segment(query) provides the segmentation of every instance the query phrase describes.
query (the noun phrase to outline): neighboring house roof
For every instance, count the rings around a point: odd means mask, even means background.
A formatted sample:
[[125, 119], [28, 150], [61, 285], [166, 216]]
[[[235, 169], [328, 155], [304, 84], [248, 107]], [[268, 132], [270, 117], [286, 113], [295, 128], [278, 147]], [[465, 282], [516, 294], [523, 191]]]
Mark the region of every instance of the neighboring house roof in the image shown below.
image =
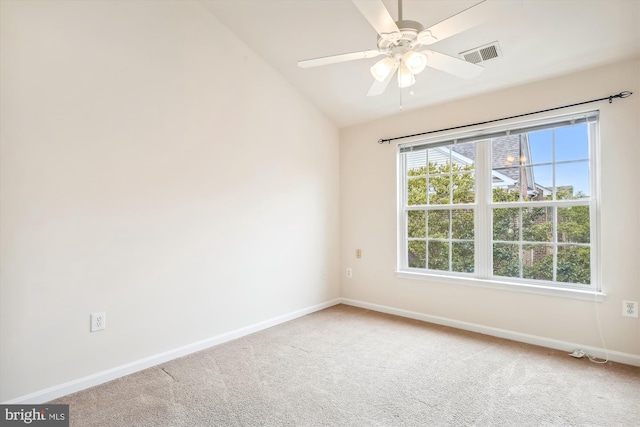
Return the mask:
[[[492, 141], [492, 169], [499, 172], [503, 175], [508, 176], [513, 181], [520, 181], [520, 172], [518, 166], [520, 166], [520, 159], [523, 159], [525, 164], [531, 159], [527, 134], [517, 134], [515, 135], [494, 138]], [[453, 151], [457, 152], [473, 160], [475, 159], [475, 146], [471, 144], [452, 145]], [[528, 182], [533, 182], [533, 180], [528, 180]]]

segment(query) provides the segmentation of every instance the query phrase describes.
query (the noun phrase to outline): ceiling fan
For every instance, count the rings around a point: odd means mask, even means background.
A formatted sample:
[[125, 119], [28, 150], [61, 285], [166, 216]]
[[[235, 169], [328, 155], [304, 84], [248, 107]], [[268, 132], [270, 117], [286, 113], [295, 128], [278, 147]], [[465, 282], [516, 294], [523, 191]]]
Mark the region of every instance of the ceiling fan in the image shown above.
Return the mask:
[[494, 15], [496, 4], [490, 1], [484, 1], [426, 29], [419, 22], [402, 19], [402, 0], [398, 0], [398, 21], [394, 21], [381, 0], [351, 0], [378, 33], [377, 49], [369, 50], [299, 61], [298, 66], [302, 68], [308, 68], [359, 59], [373, 58], [382, 55], [386, 57], [374, 64], [370, 69], [375, 81], [366, 95], [371, 96], [382, 94], [396, 73], [399, 87], [409, 87], [415, 83], [415, 75], [423, 71], [427, 66], [464, 78], [470, 79], [480, 74], [484, 67], [426, 48], [430, 45], [465, 31], [482, 23]]

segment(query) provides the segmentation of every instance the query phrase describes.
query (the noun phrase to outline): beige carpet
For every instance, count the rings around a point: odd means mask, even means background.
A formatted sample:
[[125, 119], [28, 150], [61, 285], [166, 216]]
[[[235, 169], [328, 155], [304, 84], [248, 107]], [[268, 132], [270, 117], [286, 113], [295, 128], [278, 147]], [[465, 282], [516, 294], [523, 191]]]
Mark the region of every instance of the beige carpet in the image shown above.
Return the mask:
[[59, 399], [55, 403], [70, 403], [71, 426], [438, 426], [640, 426], [640, 368], [612, 363], [597, 365], [585, 359], [574, 359], [561, 352], [378, 313], [343, 305], [339, 305], [243, 338]]

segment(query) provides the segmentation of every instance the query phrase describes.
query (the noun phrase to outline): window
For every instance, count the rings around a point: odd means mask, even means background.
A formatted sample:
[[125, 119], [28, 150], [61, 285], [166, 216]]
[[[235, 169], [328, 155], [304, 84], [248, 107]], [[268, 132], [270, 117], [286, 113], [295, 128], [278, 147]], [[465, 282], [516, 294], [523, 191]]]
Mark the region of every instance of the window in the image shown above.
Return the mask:
[[444, 275], [518, 284], [597, 291], [595, 255], [596, 227], [595, 160], [598, 113], [592, 112], [580, 116], [562, 117], [504, 128], [496, 128], [405, 144], [398, 146], [400, 195], [399, 236], [399, 268], [401, 272]]

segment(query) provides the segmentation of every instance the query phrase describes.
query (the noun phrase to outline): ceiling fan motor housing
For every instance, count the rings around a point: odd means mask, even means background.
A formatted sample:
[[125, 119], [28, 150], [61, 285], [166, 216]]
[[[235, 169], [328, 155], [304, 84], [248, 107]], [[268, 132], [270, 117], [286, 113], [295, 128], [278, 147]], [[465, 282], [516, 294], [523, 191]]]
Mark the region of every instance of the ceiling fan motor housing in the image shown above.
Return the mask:
[[400, 32], [399, 37], [398, 34], [393, 34], [381, 36], [381, 35], [378, 36], [377, 45], [378, 49], [382, 52], [388, 52], [394, 48], [400, 46], [405, 47], [407, 51], [415, 44], [418, 34], [424, 29], [423, 25], [418, 22], [409, 20], [401, 20], [396, 22], [396, 24]]

